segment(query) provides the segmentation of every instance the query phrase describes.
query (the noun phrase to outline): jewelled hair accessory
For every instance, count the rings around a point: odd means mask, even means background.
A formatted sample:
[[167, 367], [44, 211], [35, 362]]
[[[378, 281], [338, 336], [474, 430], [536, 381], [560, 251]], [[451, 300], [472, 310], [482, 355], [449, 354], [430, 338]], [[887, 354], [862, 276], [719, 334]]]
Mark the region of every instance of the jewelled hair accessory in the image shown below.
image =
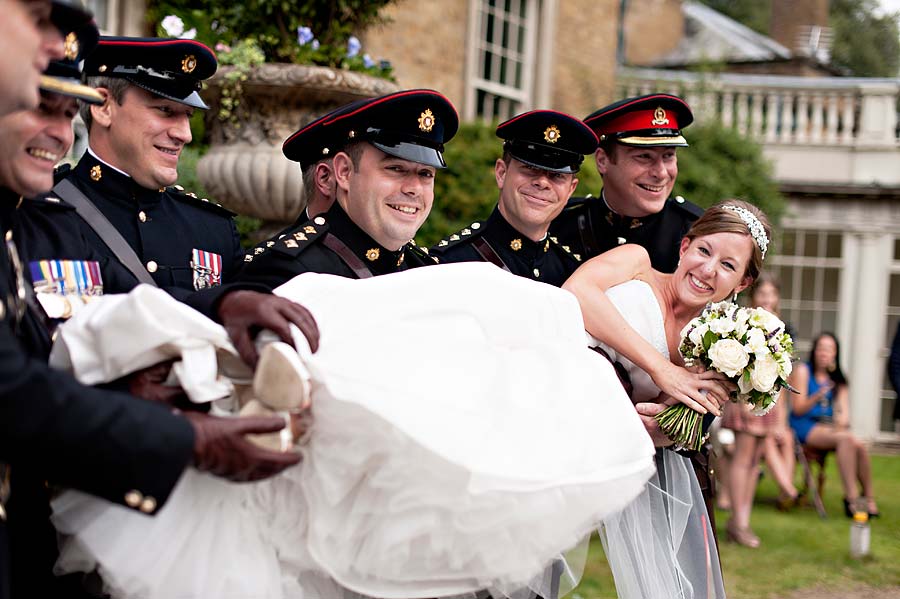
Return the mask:
[[724, 205], [722, 208], [736, 213], [744, 222], [747, 226], [752, 237], [760, 249], [763, 260], [764, 259], [768, 248], [769, 240], [766, 234], [763, 226], [759, 219], [752, 213], [746, 209], [742, 207], [731, 205]]

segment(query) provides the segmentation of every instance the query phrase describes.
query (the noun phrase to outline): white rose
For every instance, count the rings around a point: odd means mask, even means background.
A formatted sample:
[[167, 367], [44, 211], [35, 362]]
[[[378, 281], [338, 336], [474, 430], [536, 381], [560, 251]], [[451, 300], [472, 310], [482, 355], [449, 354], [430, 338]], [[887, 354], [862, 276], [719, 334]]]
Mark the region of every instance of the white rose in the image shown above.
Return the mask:
[[773, 314], [762, 308], [756, 308], [755, 313], [751, 319], [754, 324], [757, 324], [765, 329], [768, 334], [778, 329], [784, 330], [784, 325], [782, 321]]
[[708, 325], [704, 323], [698, 326], [691, 331], [688, 338], [693, 343], [695, 347], [702, 347], [702, 341], [704, 336], [708, 330]]
[[751, 352], [760, 356], [769, 352], [764, 333], [761, 329], [755, 328], [747, 331], [747, 346]]
[[752, 383], [750, 381], [749, 376], [743, 376], [743, 375], [739, 377], [737, 382], [739, 390], [740, 395], [739, 400], [746, 401], [748, 394], [752, 391], [753, 387]]
[[777, 397], [773, 396], [771, 402], [766, 406], [753, 406], [751, 411], [753, 415], [758, 416], [762, 416], [766, 414], [774, 408], [777, 401]]
[[715, 369], [725, 374], [730, 377], [735, 377], [746, 367], [749, 361], [749, 355], [740, 342], [733, 339], [723, 339], [712, 344], [709, 350], [708, 355], [712, 365]]
[[729, 317], [721, 317], [711, 321], [709, 325], [709, 330], [720, 336], [725, 336], [735, 330], [735, 322]]
[[162, 20], [161, 25], [164, 31], [171, 37], [180, 37], [184, 32], [184, 24], [181, 18], [175, 15], [168, 15]]
[[778, 377], [779, 366], [774, 357], [770, 353], [762, 356], [758, 356], [750, 373], [750, 380], [755, 390], [766, 393], [771, 391]]

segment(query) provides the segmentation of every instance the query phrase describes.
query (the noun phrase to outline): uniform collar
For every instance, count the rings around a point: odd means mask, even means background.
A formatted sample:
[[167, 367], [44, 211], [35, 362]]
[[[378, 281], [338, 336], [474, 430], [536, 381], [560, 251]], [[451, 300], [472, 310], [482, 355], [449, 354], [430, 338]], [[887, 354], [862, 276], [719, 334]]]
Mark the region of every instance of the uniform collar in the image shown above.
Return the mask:
[[326, 220], [329, 226], [329, 232], [337, 237], [375, 274], [383, 274], [398, 271], [405, 260], [405, 254], [408, 244], [404, 244], [397, 252], [386, 249], [355, 224], [336, 201], [325, 215]]
[[619, 214], [610, 207], [605, 197], [605, 190], [601, 190], [601, 198], [605, 213], [604, 218], [609, 225], [617, 228], [632, 229], [639, 228], [659, 218], [662, 211], [642, 217], [632, 217]]
[[503, 216], [496, 206], [493, 212], [487, 220], [484, 236], [499, 249], [512, 252], [524, 258], [532, 259], [549, 251], [550, 243], [549, 238], [546, 234], [542, 240], [535, 242], [515, 229]]
[[74, 176], [88, 189], [103, 197], [112, 199], [143, 202], [159, 201], [166, 188], [148, 189], [137, 184], [131, 176], [99, 159], [91, 152], [86, 152], [73, 170]]

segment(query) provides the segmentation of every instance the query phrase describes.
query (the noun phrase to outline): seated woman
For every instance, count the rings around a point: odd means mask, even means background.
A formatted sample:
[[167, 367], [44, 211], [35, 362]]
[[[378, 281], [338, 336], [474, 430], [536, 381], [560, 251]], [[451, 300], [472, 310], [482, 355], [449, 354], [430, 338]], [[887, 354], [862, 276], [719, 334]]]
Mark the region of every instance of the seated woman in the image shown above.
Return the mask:
[[[348, 590], [373, 597], [433, 597], [470, 595], [487, 588], [494, 597], [561, 596], [578, 582], [579, 564], [557, 558], [586, 538], [604, 516], [625, 506], [639, 494], [653, 470], [653, 448], [610, 364], [584, 345], [584, 326], [577, 301], [566, 291], [511, 275], [490, 264], [466, 263], [423, 268], [361, 280], [307, 273], [275, 290], [282, 297], [302, 297], [322, 332], [316, 354], [296, 335], [296, 350], [276, 342], [263, 348], [253, 387], [256, 398], [282, 408], [303, 407], [307, 389], [312, 421], [299, 447], [303, 462], [267, 482], [232, 485], [188, 469], [164, 508], [153, 518], [69, 490], [55, 500], [53, 521], [65, 537], [58, 571], [98, 570], [113, 598], [245, 599], [249, 597], [343, 599]], [[127, 296], [98, 299], [61, 328], [58, 351], [71, 350], [59, 364], [97, 383], [173, 356], [180, 359], [172, 369], [191, 396], [212, 399], [242, 374], [225, 358], [234, 352], [223, 329], [155, 289], [139, 287]]]
[[[720, 413], [719, 406], [727, 401], [731, 388], [717, 372], [688, 372], [678, 351], [684, 326], [710, 302], [723, 301], [744, 289], [759, 275], [770, 230], [765, 216], [755, 207], [739, 200], [729, 200], [710, 207], [681, 240], [679, 265], [672, 275], [653, 270], [645, 249], [629, 244], [603, 254], [582, 265], [563, 286], [578, 297], [588, 332], [611, 350], [611, 354], [629, 370], [634, 386], [633, 400], [641, 414], [656, 414], [667, 404], [679, 401], [701, 412]], [[656, 454], [657, 472], [638, 499], [617, 515], [605, 519], [601, 534], [620, 598], [659, 597], [725, 597], [715, 543], [704, 501], [689, 459], [673, 451], [658, 449]], [[645, 425], [658, 440], [658, 429], [646, 418]]]
[[[826, 332], [821, 334], [814, 340], [808, 364], [797, 364], [789, 379], [789, 384], [800, 392], [792, 396], [792, 411], [789, 423], [796, 433], [799, 442], [819, 450], [834, 450], [844, 491], [844, 504], [846, 516], [852, 517], [854, 511], [867, 511], [871, 517], [880, 515], [873, 494], [870, 459], [866, 446], [849, 431], [848, 382], [841, 369], [839, 345], [835, 335]], [[861, 498], [857, 485], [863, 489]]]

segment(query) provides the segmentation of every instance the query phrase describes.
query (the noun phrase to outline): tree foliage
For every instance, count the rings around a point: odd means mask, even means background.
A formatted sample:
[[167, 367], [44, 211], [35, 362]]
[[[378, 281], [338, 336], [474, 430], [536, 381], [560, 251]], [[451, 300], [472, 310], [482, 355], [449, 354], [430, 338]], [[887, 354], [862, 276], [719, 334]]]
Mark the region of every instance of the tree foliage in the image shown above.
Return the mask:
[[771, 13], [771, 0], [700, 0], [704, 4], [763, 35], [769, 35]]
[[898, 13], [881, 14], [878, 10], [879, 6], [876, 0], [831, 0], [830, 22], [833, 32], [832, 62], [857, 77], [896, 77], [900, 68], [900, 31], [898, 31]]

